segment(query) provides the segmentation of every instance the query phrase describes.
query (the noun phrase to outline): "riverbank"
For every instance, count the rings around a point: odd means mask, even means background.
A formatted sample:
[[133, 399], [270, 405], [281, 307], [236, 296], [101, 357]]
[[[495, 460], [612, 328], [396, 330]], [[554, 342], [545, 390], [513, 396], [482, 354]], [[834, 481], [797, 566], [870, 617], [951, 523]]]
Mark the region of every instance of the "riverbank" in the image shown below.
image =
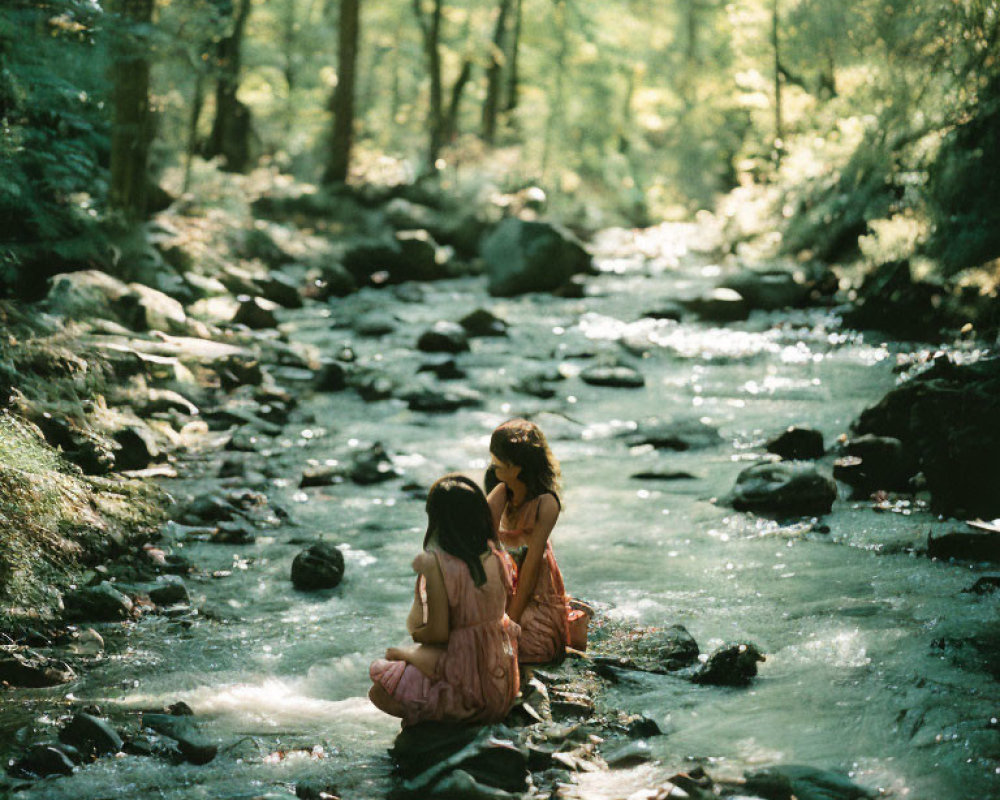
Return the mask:
[[[994, 731], [955, 692], [956, 674], [979, 706], [995, 690], [980, 675], [989, 642], [976, 630], [993, 603], [990, 594], [961, 594], [987, 567], [925, 566], [926, 531], [957, 525], [931, 516], [927, 490], [908, 486], [875, 499], [838, 487], [831, 515], [729, 511], [717, 502], [747, 463], [767, 462], [765, 442], [795, 421], [821, 430], [823, 472], [840, 456], [836, 438], [896, 382], [889, 365], [929, 363], [933, 351], [880, 345], [839, 329], [824, 272], [767, 276], [738, 290], [718, 285], [741, 270], [722, 261], [710, 228], [667, 226], [642, 232], [608, 231], [592, 242], [597, 274], [574, 273], [560, 291], [504, 297], [487, 293], [487, 266], [441, 255], [442, 281], [395, 281], [392, 267], [411, 235], [382, 251], [356, 240], [344, 269], [284, 259], [298, 244], [267, 223], [254, 245], [281, 265], [232, 264], [213, 246], [176, 262], [216, 266], [200, 300], [176, 305], [127, 283], [83, 272], [57, 285], [74, 350], [114, 369], [98, 403], [102, 436], [77, 439], [64, 451], [96, 469], [127, 452], [130, 478], [155, 481], [169, 493], [169, 521], [147, 549], [138, 546], [83, 582], [122, 588], [132, 607], [125, 621], [85, 621], [93, 633], [76, 678], [49, 690], [21, 691], [6, 734], [11, 761], [55, 739], [79, 711], [110, 719], [117, 735], [160, 755], [98, 760], [74, 769], [72, 777], [13, 781], [26, 797], [121, 795], [132, 782], [180, 798], [191, 780], [213, 796], [252, 796], [231, 786], [233, 770], [274, 794], [335, 789], [344, 796], [380, 796], [397, 786], [385, 751], [396, 731], [364, 701], [364, 665], [396, 636], [425, 489], [442, 471], [482, 469], [482, 438], [501, 417], [521, 412], [539, 418], [563, 461], [569, 489], [566, 529], [558, 544], [573, 592], [596, 599], [600, 614], [591, 654], [538, 676], [548, 700], [509, 735], [536, 789], [588, 796], [657, 795], [672, 775], [689, 772], [688, 795], [698, 791], [787, 796], [790, 778], [749, 789], [742, 775], [790, 761], [777, 745], [744, 745], [745, 739], [777, 740], [820, 773], [843, 768], [848, 745], [825, 736], [796, 752], [791, 744], [804, 720], [781, 708], [781, 695], [802, 699], [820, 673], [840, 685], [819, 728], [846, 722], [866, 692], [890, 699], [910, 667], [948, 697], [948, 714], [914, 686], [902, 746], [881, 726], [901, 709], [879, 708], [876, 727], [892, 760], [916, 737], [923, 744], [944, 727], [959, 736], [929, 745], [947, 761], [946, 777], [963, 774], [951, 758], [965, 746], [978, 753], [974, 784], [985, 787]], [[731, 639], [758, 645], [767, 659], [748, 687], [721, 688], [692, 683], [684, 665], [658, 666], [649, 653], [668, 654], [663, 634], [681, 623], [699, 640], [685, 654], [706, 657]], [[342, 585], [315, 595], [293, 591], [288, 572], [295, 555], [316, 539], [337, 545], [345, 560]], [[163, 712], [180, 702], [197, 712], [190, 726], [218, 749], [209, 765], [188, 762], [177, 738], [144, 728], [138, 712]], [[853, 776], [870, 788], [929, 784], [909, 764], [895, 779], [888, 761], [875, 757]], [[960, 645], [962, 630], [927, 618], [961, 608], [977, 652]], [[889, 620], [902, 646], [881, 651], [873, 638]], [[951, 348], [959, 361], [979, 359], [973, 343]], [[728, 713], [743, 739], [723, 737], [719, 725]], [[719, 739], [724, 758], [715, 758], [700, 733]], [[688, 757], [709, 772], [708, 780], [682, 766]], [[906, 587], [916, 582], [927, 596], [917, 601]], [[425, 777], [421, 792], [445, 777]]]

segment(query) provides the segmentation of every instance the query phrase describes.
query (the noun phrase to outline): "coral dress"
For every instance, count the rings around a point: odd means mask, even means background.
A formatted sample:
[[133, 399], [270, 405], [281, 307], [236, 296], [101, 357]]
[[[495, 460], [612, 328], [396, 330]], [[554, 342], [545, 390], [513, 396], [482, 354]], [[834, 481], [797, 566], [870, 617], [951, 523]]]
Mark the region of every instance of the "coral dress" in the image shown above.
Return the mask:
[[[569, 638], [569, 620], [581, 613], [570, 609], [562, 575], [553, 552], [551, 541], [547, 541], [539, 572], [532, 596], [525, 607], [520, 620], [521, 634], [518, 644], [519, 660], [523, 663], [541, 663], [563, 660]], [[526, 502], [512, 521], [514, 526], [508, 527], [507, 513], [502, 514], [499, 533], [501, 541], [509, 552], [516, 552], [527, 545], [529, 536], [535, 523], [542, 495]]]
[[[431, 549], [441, 568], [449, 604], [449, 636], [432, 679], [406, 661], [378, 659], [370, 665], [370, 677], [406, 707], [403, 726], [431, 720], [485, 724], [502, 721], [508, 713], [519, 690], [519, 673], [517, 665], [517, 641], [519, 626], [504, 613], [512, 590], [512, 565], [506, 555], [496, 551], [484, 564], [488, 580], [480, 587], [475, 586], [467, 565], [460, 559], [437, 549]], [[500, 570], [492, 568], [493, 558], [499, 560]]]

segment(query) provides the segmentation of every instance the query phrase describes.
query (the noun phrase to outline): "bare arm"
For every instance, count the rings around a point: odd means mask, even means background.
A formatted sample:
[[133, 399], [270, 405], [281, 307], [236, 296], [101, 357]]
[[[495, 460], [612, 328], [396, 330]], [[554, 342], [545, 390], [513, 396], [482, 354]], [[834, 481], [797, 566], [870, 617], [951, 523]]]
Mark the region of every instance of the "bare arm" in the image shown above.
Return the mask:
[[427, 596], [426, 579], [422, 574], [418, 574], [415, 585], [413, 602], [406, 622], [407, 630], [411, 635], [414, 631], [428, 622]]
[[499, 531], [502, 514], [507, 498], [506, 486], [500, 483], [490, 492], [487, 499], [494, 525], [494, 529]]
[[516, 622], [520, 622], [521, 617], [535, 590], [548, 539], [560, 513], [559, 504], [552, 495], [544, 495], [539, 502], [537, 518], [528, 540], [528, 550], [518, 574], [516, 593], [507, 614]]
[[414, 559], [413, 568], [425, 579], [427, 600], [426, 604], [427, 620], [410, 631], [414, 641], [423, 644], [445, 644], [449, 639], [449, 618], [448, 599], [440, 566], [434, 554], [424, 550]]

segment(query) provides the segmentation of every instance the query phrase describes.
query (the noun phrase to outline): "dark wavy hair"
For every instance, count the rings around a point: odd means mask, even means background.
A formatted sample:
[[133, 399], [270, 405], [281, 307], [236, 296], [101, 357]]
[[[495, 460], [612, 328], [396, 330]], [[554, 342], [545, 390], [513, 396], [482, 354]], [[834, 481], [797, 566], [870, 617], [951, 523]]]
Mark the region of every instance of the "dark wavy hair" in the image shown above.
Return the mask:
[[502, 424], [494, 430], [490, 442], [490, 453], [505, 462], [522, 468], [518, 478], [527, 486], [527, 500], [546, 493], [552, 493], [561, 507], [562, 503], [560, 481], [561, 474], [559, 463], [552, 453], [544, 435], [538, 426], [526, 419], [516, 418]]
[[444, 551], [460, 559], [467, 565], [476, 586], [482, 586], [487, 578], [481, 559], [481, 554], [498, 541], [489, 507], [484, 493], [474, 481], [460, 474], [454, 473], [444, 476], [434, 483], [428, 494], [426, 505], [428, 524], [422, 547], [426, 550], [433, 540]]

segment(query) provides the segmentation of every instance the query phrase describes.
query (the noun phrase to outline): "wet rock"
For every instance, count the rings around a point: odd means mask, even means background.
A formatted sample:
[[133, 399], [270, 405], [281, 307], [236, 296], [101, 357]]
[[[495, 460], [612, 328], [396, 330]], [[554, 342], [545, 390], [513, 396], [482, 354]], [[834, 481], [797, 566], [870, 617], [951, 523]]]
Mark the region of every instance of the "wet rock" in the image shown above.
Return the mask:
[[214, 759], [218, 750], [217, 745], [209, 740], [198, 728], [189, 716], [176, 716], [171, 714], [143, 713], [142, 718], [143, 726], [163, 735], [175, 740], [181, 753], [188, 762], [198, 765], [202, 765], [208, 763]]
[[623, 433], [627, 445], [631, 447], [646, 445], [650, 445], [657, 449], [664, 449], [682, 451], [712, 447], [722, 443], [722, 438], [718, 429], [696, 418], [679, 418], [671, 420], [662, 420], [654, 418], [639, 423], [634, 431]]
[[1000, 574], [987, 574], [979, 577], [973, 585], [962, 591], [965, 592], [983, 595], [984, 594], [991, 594], [1000, 589]]
[[268, 329], [277, 327], [278, 321], [274, 311], [278, 308], [277, 304], [260, 297], [241, 295], [237, 298], [239, 307], [232, 320], [233, 324], [244, 325], [252, 330]]
[[662, 470], [660, 471], [647, 471], [635, 473], [630, 475], [630, 479], [648, 481], [665, 481], [663, 482], [686, 480], [694, 480], [698, 477], [685, 471], [674, 471]]
[[890, 437], [867, 434], [847, 441], [844, 447], [845, 456], [836, 460], [834, 464], [833, 476], [854, 488], [857, 496], [864, 496], [876, 490], [903, 491], [908, 489], [916, 468], [905, 452], [901, 440]]
[[349, 383], [365, 402], [375, 402], [392, 397], [396, 390], [396, 382], [389, 376], [375, 372], [367, 372], [356, 375]]
[[322, 364], [316, 376], [315, 387], [317, 391], [324, 392], [335, 392], [344, 390], [347, 386], [347, 371], [341, 362], [331, 361]]
[[256, 540], [256, 532], [247, 522], [234, 521], [220, 521], [215, 531], [208, 540], [215, 544], [240, 545], [253, 544]]
[[940, 533], [931, 532], [928, 537], [927, 548], [928, 556], [933, 558], [996, 562], [1000, 561], [1000, 533], [981, 530], [965, 530]]
[[399, 475], [382, 443], [375, 443], [367, 450], [359, 452], [353, 458], [348, 473], [349, 478], [354, 482], [363, 485], [371, 485], [393, 479]]
[[610, 768], [623, 768], [635, 766], [653, 760], [652, 750], [648, 742], [641, 740], [626, 742], [609, 749], [603, 753], [604, 760]]
[[796, 515], [821, 515], [829, 512], [837, 495], [836, 483], [833, 478], [821, 472], [812, 463], [793, 461], [757, 464], [743, 470], [739, 475], [732, 493], [726, 500], [735, 510]]
[[845, 326], [883, 331], [902, 337], [919, 341], [938, 341], [939, 332], [949, 324], [944, 286], [913, 279], [909, 261], [905, 259], [883, 263], [868, 273], [858, 290], [856, 300], [843, 318]]
[[93, 657], [99, 655], [104, 652], [105, 647], [103, 638], [92, 628], [84, 628], [75, 634], [71, 643], [68, 649], [75, 655]]
[[335, 588], [342, 580], [345, 569], [345, 563], [342, 551], [327, 542], [319, 542], [302, 551], [294, 558], [291, 569], [291, 580], [296, 589], [310, 591]]
[[729, 322], [746, 320], [749, 315], [749, 306], [740, 293], [729, 288], [716, 288], [698, 297], [687, 300], [683, 303], [688, 310], [698, 315], [700, 319], [710, 322]]
[[192, 327], [197, 328], [197, 323], [189, 321], [181, 303], [161, 291], [139, 283], [128, 284], [129, 293], [122, 296], [118, 302], [119, 319], [134, 330], [141, 331], [155, 330], [178, 335], [186, 335], [190, 333], [203, 331], [192, 331]]
[[648, 630], [636, 643], [633, 658], [635, 665], [643, 669], [659, 672], [678, 670], [693, 665], [698, 661], [699, 645], [683, 625], [672, 625], [665, 628]]
[[478, 309], [464, 316], [459, 322], [470, 337], [507, 337], [508, 327], [506, 323], [487, 310], [483, 309]]
[[162, 606], [178, 604], [190, 604], [190, 597], [184, 582], [179, 576], [171, 575], [167, 576], [160, 576], [157, 581], [157, 585], [151, 588], [148, 593], [150, 599], [157, 605]]
[[429, 796], [437, 783], [456, 770], [462, 770], [474, 778], [477, 783], [509, 792], [525, 791], [527, 778], [527, 752], [514, 744], [512, 732], [502, 726], [487, 727], [450, 725], [443, 723], [428, 722], [405, 727], [397, 737], [390, 751], [390, 755], [404, 780], [403, 789]]
[[329, 262], [318, 268], [318, 275], [314, 278], [311, 293], [321, 300], [346, 297], [358, 290], [358, 284], [354, 277], [348, 269], [338, 262]]
[[460, 324], [444, 321], [439, 321], [430, 329], [423, 332], [419, 337], [417, 343], [417, 349], [424, 352], [460, 353], [470, 350], [466, 331]]
[[319, 487], [328, 486], [343, 482], [344, 478], [343, 474], [343, 470], [340, 466], [332, 465], [317, 465], [315, 466], [309, 466], [304, 469], [299, 484], [300, 488]]
[[444, 391], [431, 389], [423, 389], [408, 393], [404, 398], [411, 410], [429, 413], [446, 413], [453, 412], [461, 408], [481, 406], [482, 402], [481, 394], [472, 390], [456, 388]]
[[60, 685], [73, 680], [76, 676], [72, 669], [64, 662], [41, 655], [30, 650], [0, 652], [0, 682], [16, 687], [37, 688]]
[[162, 459], [164, 455], [161, 451], [153, 433], [147, 426], [139, 424], [131, 424], [114, 433], [114, 438], [120, 449], [115, 452], [115, 468], [119, 471], [141, 470]]
[[220, 359], [214, 364], [214, 368], [220, 379], [224, 389], [232, 389], [243, 385], [258, 386], [262, 384], [264, 376], [260, 362], [257, 358], [247, 355], [230, 354]]
[[189, 416], [196, 416], [200, 413], [197, 406], [178, 392], [170, 390], [150, 389], [148, 393], [148, 399], [141, 409], [141, 414], [146, 417], [157, 414], [173, 412]]
[[693, 683], [738, 687], [747, 686], [757, 674], [757, 663], [767, 659], [753, 643], [736, 643], [723, 645], [715, 650], [704, 664], [690, 677]]
[[681, 321], [684, 315], [684, 309], [679, 303], [662, 303], [655, 308], [642, 313], [642, 317], [659, 320]]
[[525, 375], [516, 382], [512, 388], [517, 392], [544, 399], [554, 398], [558, 392], [550, 385], [564, 380], [563, 376], [557, 372], [551, 374], [545, 373], [537, 373]]
[[63, 597], [66, 618], [71, 620], [92, 621], [116, 621], [131, 618], [133, 610], [133, 603], [127, 596], [118, 591], [106, 580], [97, 585], [80, 588], [66, 593]]
[[802, 426], [790, 426], [782, 433], [768, 440], [765, 446], [767, 451], [776, 454], [784, 460], [812, 460], [821, 458], [825, 451], [822, 433], [810, 427]]
[[736, 291], [745, 301], [749, 308], [754, 309], [773, 310], [801, 306], [808, 300], [809, 286], [800, 280], [791, 272], [783, 270], [745, 270], [723, 280], [719, 287]]
[[495, 296], [512, 296], [532, 292], [552, 291], [566, 284], [574, 275], [591, 271], [591, 257], [572, 235], [554, 225], [509, 217], [501, 222], [483, 241], [481, 251], [486, 267], [488, 292]]
[[446, 265], [446, 253], [440, 249], [430, 234], [425, 230], [397, 231], [391, 238], [367, 240], [353, 243], [344, 254], [343, 264], [358, 284], [380, 285], [401, 283], [407, 281], [422, 281], [439, 280], [448, 276]]
[[447, 355], [446, 356], [424, 361], [418, 368], [418, 373], [423, 372], [432, 372], [439, 380], [456, 380], [466, 377], [466, 372], [458, 367], [457, 363], [454, 357]]
[[990, 519], [1000, 517], [1000, 458], [996, 457], [1000, 449], [1000, 358], [990, 358], [958, 366], [945, 356], [936, 358], [931, 368], [900, 384], [873, 406], [865, 410], [851, 426], [856, 435], [870, 434], [897, 438], [916, 461], [916, 466], [925, 476], [933, 510], [949, 516]]
[[303, 298], [297, 281], [285, 273], [277, 271], [271, 271], [263, 278], [256, 281], [264, 298], [285, 308], [295, 309], [303, 307]]
[[596, 366], [585, 369], [580, 374], [580, 378], [586, 383], [590, 385], [617, 388], [642, 388], [645, 384], [645, 380], [641, 373], [631, 367], [620, 365], [618, 366]]
[[121, 751], [123, 744], [123, 739], [107, 720], [84, 712], [77, 712], [67, 725], [59, 731], [59, 740], [74, 747], [87, 757], [113, 754]]
[[794, 765], [780, 765], [745, 774], [745, 789], [767, 800], [790, 800], [794, 797], [800, 800], [864, 800], [875, 797], [877, 793], [853, 783], [846, 776], [808, 766]]
[[354, 326], [355, 331], [361, 336], [367, 337], [378, 338], [393, 332], [397, 329], [397, 323], [395, 318], [391, 314], [379, 311], [374, 311], [365, 314], [357, 320]]
[[30, 748], [26, 754], [14, 764], [13, 771], [17, 774], [43, 777], [51, 775], [69, 775], [73, 773], [74, 763], [65, 753], [56, 746], [49, 744], [39, 744]]

